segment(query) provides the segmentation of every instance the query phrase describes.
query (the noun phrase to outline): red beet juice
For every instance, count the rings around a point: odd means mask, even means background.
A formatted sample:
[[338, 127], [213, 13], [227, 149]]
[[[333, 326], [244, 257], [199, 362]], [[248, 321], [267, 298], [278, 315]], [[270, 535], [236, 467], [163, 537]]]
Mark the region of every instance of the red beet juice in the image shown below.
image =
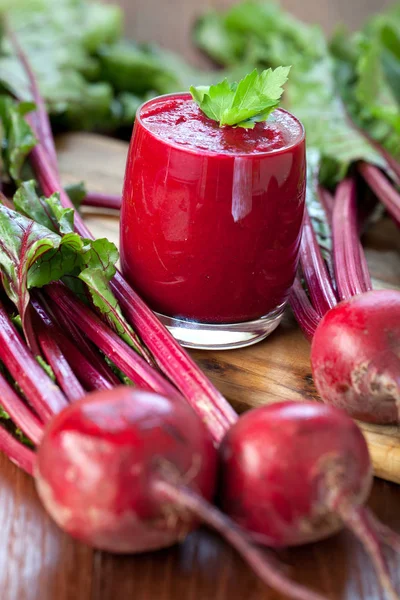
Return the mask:
[[[219, 347], [230, 347], [252, 343], [268, 334], [278, 323], [292, 285], [297, 267], [305, 198], [305, 144], [303, 127], [295, 117], [281, 109], [276, 109], [266, 122], [257, 123], [253, 129], [222, 127], [205, 116], [188, 93], [156, 98], [143, 105], [137, 115], [127, 163], [121, 218], [121, 259], [124, 274], [153, 309], [166, 318], [167, 324], [195, 331], [202, 324], [209, 325], [204, 329], [224, 332], [228, 323], [235, 330], [251, 330], [253, 334], [236, 342], [220, 339]], [[201, 347], [214, 346], [212, 342], [203, 343], [199, 340], [186, 344]], [[261, 331], [263, 321], [267, 326]]]

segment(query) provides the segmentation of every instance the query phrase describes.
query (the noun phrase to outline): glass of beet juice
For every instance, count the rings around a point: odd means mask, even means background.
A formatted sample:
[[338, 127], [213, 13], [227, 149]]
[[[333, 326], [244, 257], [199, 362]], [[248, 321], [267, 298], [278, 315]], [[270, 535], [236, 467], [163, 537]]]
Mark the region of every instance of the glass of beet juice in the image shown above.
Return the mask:
[[205, 116], [189, 94], [184, 93], [159, 97], [143, 104], [137, 114], [127, 162], [121, 218], [121, 257], [123, 274], [184, 346], [208, 349], [225, 349], [250, 345], [268, 336], [280, 323], [297, 268], [305, 199], [305, 138], [303, 126], [294, 116], [282, 109], [276, 109], [266, 122], [257, 123], [254, 129], [223, 127]]

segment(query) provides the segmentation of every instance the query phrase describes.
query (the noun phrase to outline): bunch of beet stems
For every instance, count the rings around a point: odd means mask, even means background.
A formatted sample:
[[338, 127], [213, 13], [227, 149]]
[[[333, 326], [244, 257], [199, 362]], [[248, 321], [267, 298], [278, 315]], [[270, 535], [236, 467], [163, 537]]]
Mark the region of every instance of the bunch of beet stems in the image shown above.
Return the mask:
[[[10, 374], [23, 388], [27, 402], [22, 399], [1, 373], [0, 376], [0, 394], [2, 407], [7, 411], [15, 424], [19, 426], [36, 446], [40, 446], [45, 427], [52, 417], [73, 401], [79, 399], [72, 396], [68, 399], [51, 380], [39, 365], [22, 338], [11, 322], [4, 306], [0, 304], [0, 357]], [[281, 592], [299, 600], [323, 600], [321, 595], [307, 590], [288, 580], [280, 572], [279, 564], [270, 557], [267, 561], [263, 550], [259, 549], [249, 537], [236, 527], [223, 515], [195, 496], [184, 497], [182, 490], [175, 490], [177, 500], [181, 503], [185, 500], [185, 506], [206, 523], [212, 527], [230, 542], [265, 583], [276, 586]], [[0, 427], [0, 448], [17, 466], [34, 477], [36, 459], [35, 452], [20, 442], [9, 432], [4, 427]], [[45, 302], [41, 302], [36, 298], [33, 302], [36, 311], [41, 313], [43, 323], [49, 326], [51, 333], [50, 337], [44, 339], [56, 344], [59, 340], [57, 336], [53, 336], [53, 322], [47, 310], [42, 308]], [[76, 392], [79, 398], [84, 395], [84, 391], [76, 381]], [[105, 381], [103, 389], [110, 387], [109, 382]], [[24, 367], [24, 376], [17, 372]], [[37, 337], [42, 340], [40, 332]]]
[[[322, 255], [311, 220], [306, 209], [300, 256], [300, 268], [293, 287], [290, 301], [292, 309], [301, 328], [308, 339], [312, 339], [322, 317], [340, 301], [349, 299], [356, 295], [372, 290], [372, 285], [365, 255], [359, 237], [359, 226], [357, 214], [356, 182], [354, 177], [346, 177], [337, 187], [334, 198], [326, 189], [319, 189], [319, 197], [332, 233], [333, 245], [332, 255], [333, 272]], [[362, 163], [360, 170], [376, 167]], [[304, 289], [303, 279], [309, 293]], [[377, 173], [386, 179], [377, 168]], [[373, 171], [373, 178], [377, 174]]]
[[[135, 384], [145, 389], [168, 395], [179, 394], [184, 397], [207, 425], [217, 445], [237, 417], [234, 410], [131, 287], [118, 271], [111, 283], [111, 288], [117, 299], [127, 320], [137, 334], [141, 353], [135, 352], [93, 311], [81, 302], [66, 286], [59, 283], [48, 286], [41, 299], [36, 298], [42, 310], [34, 310], [41, 321], [53, 317], [52, 324], [47, 323], [47, 332], [54, 331], [57, 323], [62, 323], [62, 328], [55, 337], [57, 356], [63, 354], [73, 371], [79, 361], [73, 359], [63, 331], [65, 326], [70, 338], [74, 341], [93, 368], [100, 370], [99, 361], [92, 363], [94, 346], [104, 354]], [[38, 140], [30, 156], [30, 161], [41, 188], [47, 197], [58, 191], [63, 207], [74, 208], [69, 197], [62, 187], [57, 162], [56, 150], [49, 119], [36, 79], [27, 57], [13, 33], [9, 32], [11, 41], [28, 78], [33, 99], [37, 109], [26, 117]], [[75, 229], [82, 237], [94, 239], [79, 214], [75, 212]], [[56, 361], [51, 359], [52, 352], [47, 341], [45, 356], [52, 367]], [[115, 384], [109, 372], [105, 373], [102, 366], [102, 386], [104, 377], [110, 384]], [[92, 345], [92, 351], [87, 355], [88, 339]], [[45, 316], [43, 303], [47, 303], [48, 309]], [[65, 391], [70, 387], [67, 382], [63, 387]]]
[[[71, 389], [69, 398], [61, 392], [39, 365], [22, 338], [11, 322], [4, 306], [0, 304], [0, 357], [12, 377], [20, 383], [27, 402], [23, 400], [0, 372], [0, 394], [2, 407], [8, 412], [13, 422], [18, 425], [36, 446], [40, 446], [46, 424], [69, 403], [84, 397], [84, 390], [76, 379], [74, 393]], [[182, 504], [201, 520], [216, 530], [232, 544], [255, 572], [268, 585], [272, 585], [289, 596], [301, 600], [323, 600], [320, 595], [291, 582], [281, 573], [279, 564], [271, 557], [267, 558], [265, 552], [257, 547], [252, 539], [238, 528], [224, 515], [196, 496], [178, 488], [173, 490], [167, 484], [168, 501], [171, 501], [171, 493], [175, 494], [174, 500], [182, 506]], [[34, 477], [36, 459], [35, 452], [20, 442], [10, 433], [4, 427], [0, 427], [0, 448], [17, 466]], [[41, 316], [41, 323], [49, 327], [50, 335], [42, 335], [42, 328], [38, 334], [38, 341], [57, 345], [61, 341], [52, 328], [56, 328], [42, 298], [35, 298], [33, 303], [36, 313]], [[73, 386], [73, 377], [70, 372], [68, 376], [69, 382]], [[105, 380], [103, 389], [110, 387], [110, 383]], [[23, 378], [19, 371], [24, 368]]]

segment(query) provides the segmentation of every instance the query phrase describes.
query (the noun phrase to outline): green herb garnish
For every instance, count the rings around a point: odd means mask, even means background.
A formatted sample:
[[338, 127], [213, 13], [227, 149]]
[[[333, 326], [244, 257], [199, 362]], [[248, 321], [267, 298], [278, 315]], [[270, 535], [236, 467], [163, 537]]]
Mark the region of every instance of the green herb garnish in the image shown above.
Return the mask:
[[256, 69], [239, 82], [230, 84], [227, 79], [215, 85], [209, 86], [191, 87], [190, 91], [193, 98], [203, 112], [211, 119], [219, 122], [220, 126], [233, 126], [253, 129], [257, 122], [266, 121], [271, 113], [279, 104], [283, 91], [283, 85], [287, 82], [290, 67], [277, 67], [275, 70], [267, 69], [260, 73]]

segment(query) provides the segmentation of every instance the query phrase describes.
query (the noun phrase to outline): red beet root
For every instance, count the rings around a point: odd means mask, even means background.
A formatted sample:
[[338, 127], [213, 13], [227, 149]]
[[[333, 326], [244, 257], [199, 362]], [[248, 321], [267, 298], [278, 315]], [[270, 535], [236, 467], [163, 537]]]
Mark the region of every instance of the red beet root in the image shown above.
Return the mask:
[[365, 293], [340, 303], [326, 314], [320, 323], [313, 338], [311, 358], [314, 380], [318, 391], [324, 401], [344, 409], [354, 417], [367, 422], [385, 424], [399, 422], [400, 394], [400, 292], [392, 290], [380, 290]]
[[359, 428], [345, 413], [332, 407], [316, 403], [301, 403], [283, 402], [247, 412], [228, 432], [221, 445], [222, 469], [221, 498], [223, 509], [241, 526], [252, 533], [255, 539], [271, 547], [294, 546], [322, 539], [339, 530], [345, 524], [359, 537], [372, 558], [383, 585], [393, 598], [397, 598], [390, 581], [386, 564], [380, 548], [381, 541], [398, 550], [399, 536], [378, 523], [363, 505], [368, 496], [372, 482], [372, 470], [367, 445]]
[[152, 393], [122, 387], [117, 389], [97, 392], [65, 409], [50, 422], [38, 451], [35, 473], [38, 492], [47, 510], [63, 530], [94, 547], [119, 553], [141, 552], [169, 546], [181, 540], [201, 521], [213, 527], [235, 547], [263, 581], [285, 594], [300, 600], [321, 600], [320, 596], [289, 581], [277, 568], [276, 562], [255, 546], [253, 541], [223, 514], [209, 504], [215, 492], [217, 455], [209, 434], [199, 418], [183, 400], [166, 398]]
[[215, 451], [210, 437], [192, 410], [183, 402], [173, 401], [157, 395], [126, 388], [94, 394], [68, 408], [51, 421], [39, 449], [36, 470], [38, 491], [45, 506], [53, 518], [65, 531], [95, 547], [116, 552], [137, 552], [172, 545], [194, 527], [194, 522], [186, 513], [161, 504], [154, 494], [154, 486], [160, 473], [178, 485], [186, 484], [201, 494], [206, 500], [211, 500], [214, 492], [216, 469]]

